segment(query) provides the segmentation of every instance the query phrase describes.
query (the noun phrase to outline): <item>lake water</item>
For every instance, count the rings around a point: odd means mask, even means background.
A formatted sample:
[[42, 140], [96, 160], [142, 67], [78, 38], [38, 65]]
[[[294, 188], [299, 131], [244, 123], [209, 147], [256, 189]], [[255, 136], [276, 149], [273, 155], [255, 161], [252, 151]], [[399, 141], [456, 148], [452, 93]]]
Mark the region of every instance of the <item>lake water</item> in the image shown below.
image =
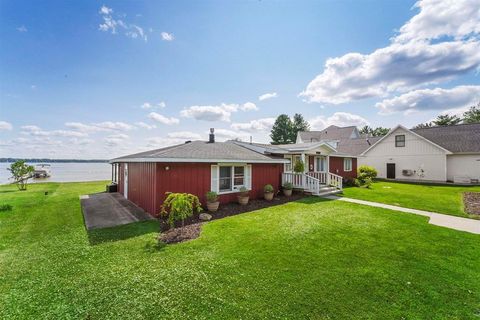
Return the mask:
[[[107, 163], [51, 163], [51, 177], [45, 178], [30, 179], [29, 183], [48, 182], [71, 182], [90, 181], [111, 180], [111, 165]], [[7, 169], [11, 165], [8, 163], [0, 163], [0, 184], [5, 184], [11, 182], [9, 179], [11, 175]]]

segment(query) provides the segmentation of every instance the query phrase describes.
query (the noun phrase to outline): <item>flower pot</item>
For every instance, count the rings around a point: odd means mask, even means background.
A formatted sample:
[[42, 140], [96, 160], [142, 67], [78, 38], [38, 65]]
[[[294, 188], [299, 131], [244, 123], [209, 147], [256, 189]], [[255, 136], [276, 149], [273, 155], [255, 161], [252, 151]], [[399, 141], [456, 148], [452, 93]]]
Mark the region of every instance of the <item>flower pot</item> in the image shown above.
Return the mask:
[[241, 205], [247, 205], [249, 200], [249, 196], [238, 196], [237, 199], [238, 199], [238, 203]]
[[212, 212], [216, 212], [218, 210], [219, 206], [219, 201], [215, 201], [217, 202], [207, 202], [207, 207], [208, 211]]
[[290, 197], [292, 194], [292, 189], [283, 189], [283, 192], [285, 196]]
[[265, 192], [264, 195], [264, 199], [268, 201], [271, 201], [273, 199], [274, 193], [272, 192]]

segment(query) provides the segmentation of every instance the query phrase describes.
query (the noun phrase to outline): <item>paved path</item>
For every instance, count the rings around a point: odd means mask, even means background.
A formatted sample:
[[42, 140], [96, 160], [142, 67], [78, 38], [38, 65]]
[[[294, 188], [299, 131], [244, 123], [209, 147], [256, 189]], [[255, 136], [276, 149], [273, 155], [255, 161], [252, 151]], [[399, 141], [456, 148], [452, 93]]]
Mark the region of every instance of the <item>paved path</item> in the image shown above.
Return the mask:
[[126, 199], [119, 193], [96, 193], [98, 194], [84, 195], [80, 196], [80, 199], [86, 228], [89, 230], [100, 228], [111, 227], [142, 221], [154, 219], [150, 215], [130, 201]]
[[324, 197], [332, 200], [337, 200], [382, 208], [398, 211], [414, 214], [430, 217], [429, 222], [431, 224], [457, 230], [464, 231], [476, 234], [480, 234], [480, 220], [471, 219], [453, 216], [432, 212], [420, 210], [385, 204], [374, 202], [355, 199], [335, 196], [328, 196]]

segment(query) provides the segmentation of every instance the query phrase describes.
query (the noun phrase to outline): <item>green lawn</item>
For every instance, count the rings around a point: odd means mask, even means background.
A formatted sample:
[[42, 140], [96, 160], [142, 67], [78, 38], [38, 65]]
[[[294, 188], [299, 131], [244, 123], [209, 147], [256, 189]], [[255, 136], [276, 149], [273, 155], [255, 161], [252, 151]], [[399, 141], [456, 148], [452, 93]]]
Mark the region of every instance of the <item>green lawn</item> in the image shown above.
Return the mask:
[[0, 213], [0, 319], [186, 319], [448, 319], [480, 319], [480, 236], [429, 225], [425, 217], [313, 197], [297, 202], [214, 221], [205, 225], [200, 238], [186, 243], [164, 246], [156, 246], [157, 222], [141, 223], [87, 234], [83, 226], [78, 195], [103, 190], [105, 183], [56, 183], [32, 185], [27, 192], [18, 192], [11, 186], [0, 186], [0, 202], [14, 205], [14, 211]]
[[463, 207], [462, 193], [466, 191], [473, 192], [480, 192], [480, 186], [449, 186], [412, 184], [396, 182], [388, 182], [378, 181], [372, 184], [371, 189], [354, 187], [348, 187], [343, 190], [343, 195], [346, 197], [377, 202], [417, 209], [429, 211], [464, 217], [476, 218], [480, 217], [466, 214]]

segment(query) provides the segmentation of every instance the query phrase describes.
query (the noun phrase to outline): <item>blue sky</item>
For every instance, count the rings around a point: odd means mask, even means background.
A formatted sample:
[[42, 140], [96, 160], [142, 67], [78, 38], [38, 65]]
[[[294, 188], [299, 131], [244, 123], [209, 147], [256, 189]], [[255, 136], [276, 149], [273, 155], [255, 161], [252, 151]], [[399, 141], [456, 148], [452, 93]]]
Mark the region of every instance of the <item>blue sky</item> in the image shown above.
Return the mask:
[[391, 127], [399, 123], [409, 126], [428, 121], [441, 112], [460, 113], [480, 98], [479, 74], [480, 54], [480, 0], [445, 1], [429, 0], [419, 2], [403, 1], [167, 1], [1, 1], [0, 7], [0, 157], [105, 158], [169, 145], [192, 139], [206, 139], [209, 127], [216, 127], [218, 140], [237, 138], [266, 142], [273, 119], [280, 113], [302, 113], [315, 130], [332, 124], [384, 126]]

